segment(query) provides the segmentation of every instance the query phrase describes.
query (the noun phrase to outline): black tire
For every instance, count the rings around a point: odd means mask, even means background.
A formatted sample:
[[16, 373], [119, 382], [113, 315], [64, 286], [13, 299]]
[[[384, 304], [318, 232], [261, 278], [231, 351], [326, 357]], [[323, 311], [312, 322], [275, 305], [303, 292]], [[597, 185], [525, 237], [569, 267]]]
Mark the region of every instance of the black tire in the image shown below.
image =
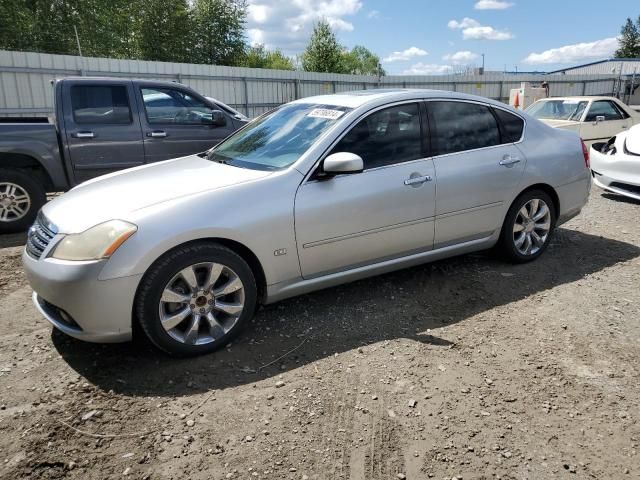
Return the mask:
[[[548, 246], [556, 225], [557, 215], [555, 205], [551, 197], [545, 192], [541, 190], [531, 190], [523, 193], [515, 199], [508, 211], [503, 224], [499, 241], [497, 247], [498, 251], [511, 262], [516, 263], [526, 263], [534, 260], [544, 253]], [[516, 246], [514, 236], [514, 225], [521, 209], [533, 199], [543, 200], [549, 208], [550, 216], [550, 228], [543, 245], [534, 253], [525, 255], [520, 252]]]
[[[257, 301], [257, 288], [254, 274], [244, 259], [230, 249], [215, 243], [193, 243], [171, 250], [153, 264], [142, 279], [136, 298], [135, 307], [138, 322], [149, 339], [155, 346], [172, 356], [183, 357], [195, 356], [210, 353], [224, 346], [238, 334], [255, 313]], [[244, 306], [240, 315], [231, 329], [222, 336], [208, 343], [199, 345], [190, 345], [180, 342], [170, 335], [161, 324], [159, 306], [164, 288], [178, 272], [192, 265], [206, 262], [213, 262], [230, 268], [241, 279], [244, 290]]]
[[[16, 185], [24, 191], [29, 198], [30, 204], [27, 213], [17, 219], [13, 213], [8, 220], [0, 220], [0, 234], [24, 231], [28, 229], [33, 223], [39, 210], [46, 202], [46, 192], [44, 187], [36, 178], [25, 171], [14, 169], [0, 169], [0, 187], [3, 184], [12, 184]], [[0, 188], [0, 196], [3, 192], [5, 188]], [[0, 197], [0, 201], [4, 200]]]

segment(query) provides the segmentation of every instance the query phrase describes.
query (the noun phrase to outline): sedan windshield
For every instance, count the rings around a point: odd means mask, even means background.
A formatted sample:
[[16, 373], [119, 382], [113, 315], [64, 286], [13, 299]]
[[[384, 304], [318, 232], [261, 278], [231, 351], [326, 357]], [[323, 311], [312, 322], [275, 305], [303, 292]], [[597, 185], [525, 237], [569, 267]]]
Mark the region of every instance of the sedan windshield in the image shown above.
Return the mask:
[[209, 160], [241, 167], [262, 170], [276, 170], [288, 167], [298, 159], [326, 131], [350, 109], [343, 107], [323, 105], [294, 103], [285, 105], [255, 120], [208, 152]]
[[529, 107], [525, 112], [538, 119], [557, 120], [565, 120], [580, 121], [588, 102], [584, 101], [566, 99], [564, 100], [545, 100], [536, 102]]

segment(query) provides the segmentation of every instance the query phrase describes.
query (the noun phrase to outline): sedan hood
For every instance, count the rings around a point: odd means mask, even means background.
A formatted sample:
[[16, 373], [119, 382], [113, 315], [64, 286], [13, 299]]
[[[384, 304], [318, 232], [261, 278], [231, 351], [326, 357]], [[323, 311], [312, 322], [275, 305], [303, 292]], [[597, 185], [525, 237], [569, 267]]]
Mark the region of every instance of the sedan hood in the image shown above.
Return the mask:
[[541, 119], [542, 122], [551, 127], [565, 129], [569, 130], [578, 131], [580, 127], [580, 122], [573, 121], [569, 120], [557, 120]]
[[218, 163], [194, 155], [188, 157], [156, 163], [114, 173], [93, 179], [78, 186], [44, 206], [43, 213], [63, 233], [74, 233], [83, 231], [97, 224], [114, 219], [126, 220], [131, 212], [166, 201], [232, 186], [268, 176], [271, 172], [260, 171], [235, 167]]

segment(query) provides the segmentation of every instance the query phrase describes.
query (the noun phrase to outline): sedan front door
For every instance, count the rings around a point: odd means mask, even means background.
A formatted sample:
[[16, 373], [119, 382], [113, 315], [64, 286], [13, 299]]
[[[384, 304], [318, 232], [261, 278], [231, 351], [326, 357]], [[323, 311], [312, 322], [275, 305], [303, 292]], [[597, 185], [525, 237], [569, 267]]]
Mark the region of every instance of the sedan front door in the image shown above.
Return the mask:
[[348, 152], [360, 155], [364, 162], [364, 171], [356, 174], [340, 175], [327, 179], [314, 175], [299, 187], [295, 201], [295, 227], [299, 258], [303, 277], [310, 278], [428, 250], [433, 246], [435, 199], [435, 173], [432, 160], [426, 157], [423, 149], [419, 105], [415, 103], [407, 103], [379, 110], [370, 114], [355, 125], [333, 148], [330, 153]]
[[628, 114], [617, 107], [613, 101], [607, 100], [598, 100], [592, 102], [586, 115], [580, 131], [581, 136], [589, 146], [598, 141], [605, 141], [621, 132], [629, 127], [631, 122]]

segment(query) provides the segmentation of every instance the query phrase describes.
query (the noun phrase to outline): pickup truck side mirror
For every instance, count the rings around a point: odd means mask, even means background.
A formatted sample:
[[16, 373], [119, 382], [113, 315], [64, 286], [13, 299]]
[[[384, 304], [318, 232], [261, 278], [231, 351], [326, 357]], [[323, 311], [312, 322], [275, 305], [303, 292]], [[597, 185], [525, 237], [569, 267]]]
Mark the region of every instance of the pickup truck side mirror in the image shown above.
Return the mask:
[[212, 126], [219, 127], [225, 126], [227, 124], [226, 117], [222, 111], [218, 110], [212, 110], [210, 118], [209, 116], [204, 117], [204, 121]]

